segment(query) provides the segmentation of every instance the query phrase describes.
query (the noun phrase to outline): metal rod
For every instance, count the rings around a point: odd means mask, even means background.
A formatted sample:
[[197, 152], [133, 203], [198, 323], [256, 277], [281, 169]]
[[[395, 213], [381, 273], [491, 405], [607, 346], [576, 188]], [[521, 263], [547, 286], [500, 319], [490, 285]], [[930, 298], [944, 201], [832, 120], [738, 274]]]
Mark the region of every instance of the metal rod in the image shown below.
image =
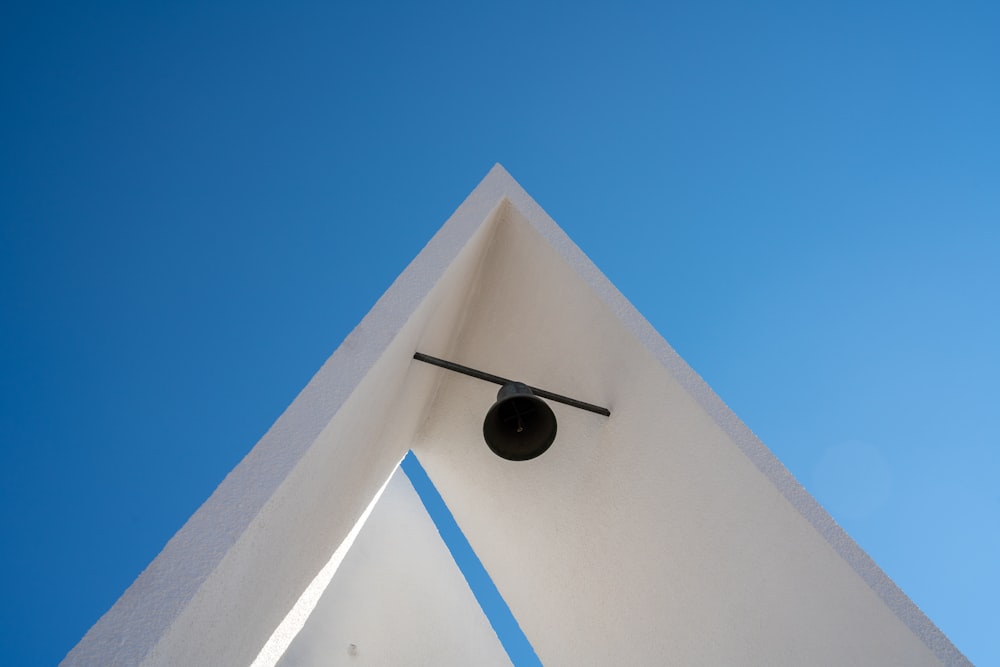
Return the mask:
[[[509, 384], [511, 380], [462, 365], [418, 352], [415, 352], [413, 359], [420, 361], [456, 372], [500, 385]], [[539, 397], [543, 398], [609, 417], [611, 413], [607, 408], [602, 407], [541, 389], [529, 386], [532, 392]]]

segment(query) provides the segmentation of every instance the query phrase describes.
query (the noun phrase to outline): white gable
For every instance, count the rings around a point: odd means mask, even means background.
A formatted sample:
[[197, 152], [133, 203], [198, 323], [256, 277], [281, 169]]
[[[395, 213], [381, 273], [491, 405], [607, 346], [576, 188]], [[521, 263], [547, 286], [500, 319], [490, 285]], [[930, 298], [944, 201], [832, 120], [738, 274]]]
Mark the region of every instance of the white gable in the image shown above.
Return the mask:
[[[249, 664], [329, 558], [407, 449], [415, 450], [544, 664], [967, 664], [963, 656], [846, 535], [503, 169], [496, 166], [326, 363], [277, 423], [68, 657], [67, 664]], [[546, 454], [530, 462], [510, 462], [494, 456], [481, 440], [482, 419], [498, 387], [412, 360], [416, 350], [611, 408], [610, 418], [552, 403], [559, 422], [558, 438]]]

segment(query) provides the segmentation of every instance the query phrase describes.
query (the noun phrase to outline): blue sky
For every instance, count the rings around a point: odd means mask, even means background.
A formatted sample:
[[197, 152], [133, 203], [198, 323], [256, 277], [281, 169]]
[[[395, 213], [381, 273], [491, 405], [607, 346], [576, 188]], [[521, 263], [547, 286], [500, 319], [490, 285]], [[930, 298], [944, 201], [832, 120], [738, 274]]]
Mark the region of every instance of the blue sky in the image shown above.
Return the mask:
[[61, 658], [125, 589], [255, 442], [493, 163], [500, 161], [859, 543], [975, 664], [999, 664], [1000, 440], [995, 429], [1000, 392], [1000, 186], [1000, 6], [991, 2], [768, 2], [727, 3], [294, 3], [6, 3], [0, 11], [0, 515], [3, 591], [0, 662], [49, 665]]

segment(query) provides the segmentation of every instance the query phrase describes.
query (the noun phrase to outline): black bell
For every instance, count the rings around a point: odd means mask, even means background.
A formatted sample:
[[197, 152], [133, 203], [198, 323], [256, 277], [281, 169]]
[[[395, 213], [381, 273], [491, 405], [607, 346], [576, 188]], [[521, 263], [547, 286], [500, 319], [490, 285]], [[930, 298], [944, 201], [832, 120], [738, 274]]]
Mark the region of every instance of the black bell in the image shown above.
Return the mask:
[[534, 395], [528, 386], [519, 382], [509, 382], [498, 391], [497, 400], [487, 413], [483, 427], [484, 438], [492, 451], [502, 458], [513, 461], [523, 461], [532, 459], [544, 453], [555, 439], [557, 428], [556, 419], [550, 407], [541, 399]]

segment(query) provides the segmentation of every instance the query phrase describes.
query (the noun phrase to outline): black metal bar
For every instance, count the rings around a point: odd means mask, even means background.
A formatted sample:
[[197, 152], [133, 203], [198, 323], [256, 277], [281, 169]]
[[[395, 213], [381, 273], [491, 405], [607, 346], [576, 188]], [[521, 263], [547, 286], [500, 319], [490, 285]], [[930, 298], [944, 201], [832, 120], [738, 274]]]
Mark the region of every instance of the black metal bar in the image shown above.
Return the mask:
[[[500, 385], [509, 384], [511, 380], [462, 365], [418, 352], [415, 352], [413, 359], [420, 361], [456, 372]], [[606, 408], [591, 404], [534, 387], [529, 386], [533, 393], [540, 397], [584, 410], [610, 417], [610, 411]]]

